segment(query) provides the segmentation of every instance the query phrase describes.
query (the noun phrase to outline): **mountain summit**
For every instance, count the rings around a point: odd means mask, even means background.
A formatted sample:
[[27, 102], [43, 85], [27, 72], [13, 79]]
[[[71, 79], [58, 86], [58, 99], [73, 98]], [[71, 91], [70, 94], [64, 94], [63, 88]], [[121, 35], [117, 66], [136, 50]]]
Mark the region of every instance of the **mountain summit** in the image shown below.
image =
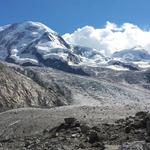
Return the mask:
[[65, 42], [61, 36], [60, 36], [55, 32], [49, 28], [42, 24], [37, 22], [33, 22], [29, 21], [29, 22], [18, 23], [1, 27], [0, 32], [0, 52], [1, 56], [0, 57], [5, 60], [23, 65], [29, 63], [32, 65], [37, 65], [41, 66], [43, 64], [47, 65], [48, 59], [58, 59], [58, 58], [64, 61], [68, 61], [69, 57], [70, 56], [74, 56], [71, 51], [70, 46]]

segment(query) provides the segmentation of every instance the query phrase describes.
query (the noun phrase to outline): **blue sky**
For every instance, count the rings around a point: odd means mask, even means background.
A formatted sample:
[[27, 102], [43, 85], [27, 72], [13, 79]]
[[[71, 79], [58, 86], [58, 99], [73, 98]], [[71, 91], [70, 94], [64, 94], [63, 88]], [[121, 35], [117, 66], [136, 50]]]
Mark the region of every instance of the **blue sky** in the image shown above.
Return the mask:
[[117, 24], [121, 24], [125, 22], [129, 22], [137, 25], [143, 28], [150, 28], [150, 0], [0, 0], [0, 25], [3, 25], [16, 22], [20, 22], [29, 20], [42, 22], [43, 23], [55, 30], [61, 34], [68, 32], [73, 32], [76, 28], [82, 27], [86, 25], [90, 25], [96, 27], [96, 28], [101, 27], [105, 25], [106, 21], [114, 22]]

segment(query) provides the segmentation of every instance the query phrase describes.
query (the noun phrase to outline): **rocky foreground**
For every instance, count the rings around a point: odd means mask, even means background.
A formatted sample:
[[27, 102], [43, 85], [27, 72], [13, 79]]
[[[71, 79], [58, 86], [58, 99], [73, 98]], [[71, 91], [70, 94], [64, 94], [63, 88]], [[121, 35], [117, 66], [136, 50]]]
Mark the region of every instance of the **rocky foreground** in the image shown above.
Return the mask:
[[71, 117], [66, 119], [65, 117], [64, 122], [53, 128], [49, 126], [40, 133], [29, 136], [16, 137], [11, 136], [3, 137], [3, 133], [1, 131], [0, 140], [0, 150], [7, 150], [5, 149], [12, 150], [84, 150], [105, 150], [103, 149], [110, 150], [150, 150], [150, 113], [141, 111], [135, 114], [135, 116], [130, 116], [123, 119], [116, 120], [114, 123], [101, 123], [95, 126], [91, 127], [87, 123], [80, 121], [76, 118]]

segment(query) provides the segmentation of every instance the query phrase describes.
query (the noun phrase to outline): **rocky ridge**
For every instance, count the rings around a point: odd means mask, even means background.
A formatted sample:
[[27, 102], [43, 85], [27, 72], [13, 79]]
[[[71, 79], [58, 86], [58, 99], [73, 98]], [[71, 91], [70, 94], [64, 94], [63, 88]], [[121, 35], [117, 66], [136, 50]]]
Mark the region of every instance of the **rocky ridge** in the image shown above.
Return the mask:
[[5, 111], [11, 109], [25, 107], [33, 107], [37, 108], [38, 107], [45, 108], [49, 108], [57, 106], [68, 105], [68, 104], [71, 99], [71, 95], [67, 89], [66, 87], [65, 90], [67, 96], [65, 96], [65, 92], [64, 94], [62, 88], [60, 88], [57, 84], [52, 81], [51, 86], [49, 83], [49, 87], [44, 86], [35, 80], [39, 76], [35, 76], [34, 80], [18, 72], [17, 70], [10, 66], [4, 63], [0, 62], [0, 112]]

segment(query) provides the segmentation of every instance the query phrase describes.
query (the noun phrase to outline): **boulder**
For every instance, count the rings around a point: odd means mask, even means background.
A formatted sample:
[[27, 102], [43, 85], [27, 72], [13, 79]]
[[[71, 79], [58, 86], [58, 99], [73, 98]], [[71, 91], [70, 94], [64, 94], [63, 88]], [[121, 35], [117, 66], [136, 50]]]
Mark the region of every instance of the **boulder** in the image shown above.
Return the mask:
[[99, 142], [99, 137], [97, 133], [98, 132], [92, 131], [91, 130], [88, 137], [88, 139], [89, 137], [88, 142], [92, 144], [98, 142]]

